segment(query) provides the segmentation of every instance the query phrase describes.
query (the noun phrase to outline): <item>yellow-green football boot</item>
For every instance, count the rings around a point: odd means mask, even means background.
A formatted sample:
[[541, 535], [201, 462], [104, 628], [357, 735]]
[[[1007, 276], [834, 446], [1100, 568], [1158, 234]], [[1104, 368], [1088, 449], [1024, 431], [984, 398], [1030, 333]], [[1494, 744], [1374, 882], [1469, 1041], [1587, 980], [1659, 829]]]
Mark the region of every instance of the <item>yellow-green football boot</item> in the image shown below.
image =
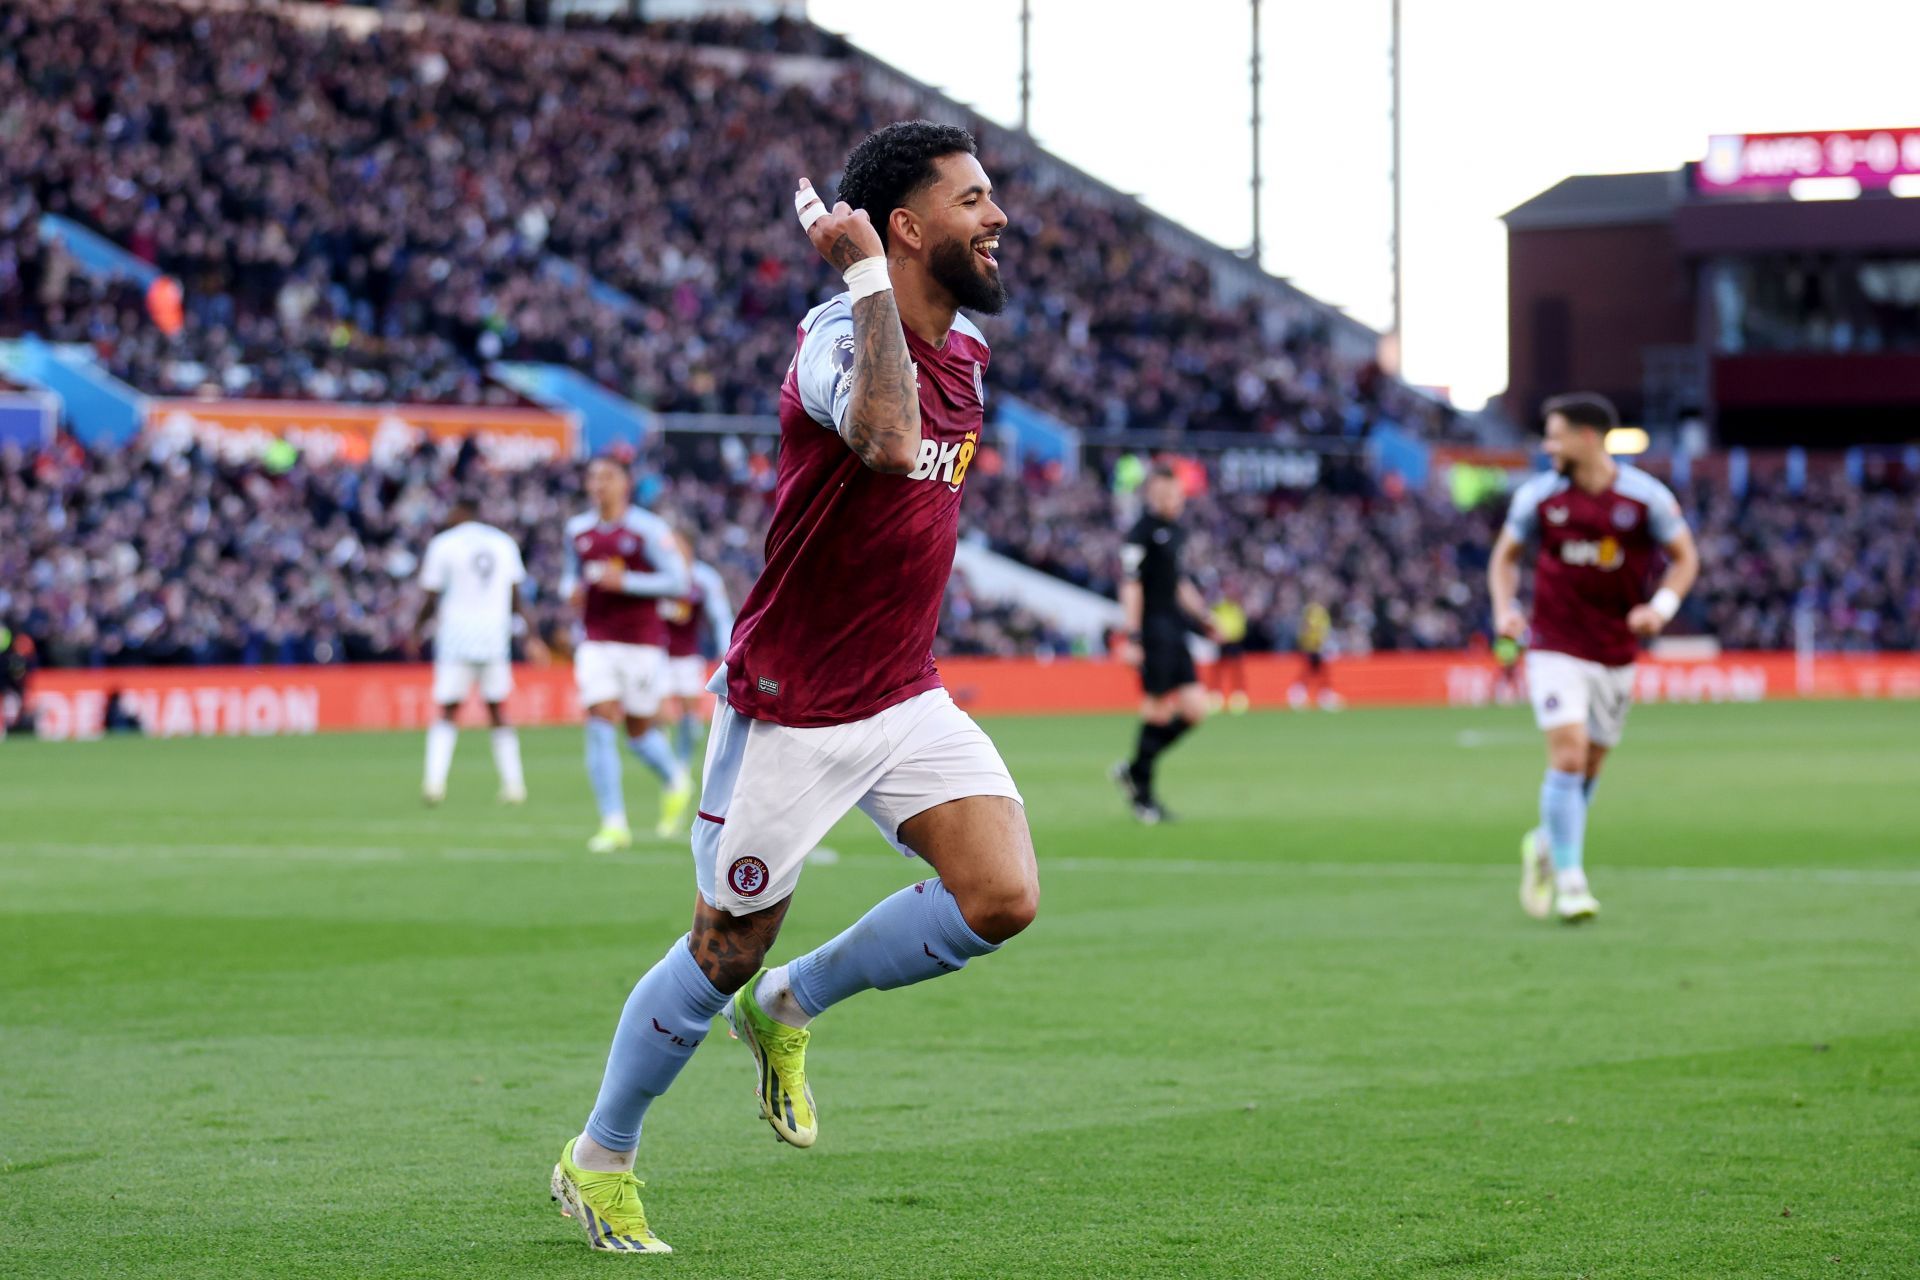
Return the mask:
[[582, 1170], [572, 1161], [575, 1139], [566, 1144], [552, 1172], [550, 1190], [552, 1198], [560, 1205], [562, 1215], [573, 1219], [582, 1227], [591, 1250], [615, 1253], [668, 1254], [673, 1250], [648, 1227], [638, 1190], [645, 1185], [631, 1173], [605, 1173]]
[[805, 1076], [805, 1053], [811, 1032], [779, 1023], [762, 1010], [753, 994], [759, 974], [737, 992], [727, 1007], [726, 1016], [736, 1038], [746, 1043], [758, 1067], [755, 1089], [762, 1115], [780, 1139], [799, 1148], [811, 1147], [817, 1138], [818, 1126], [813, 1097]]

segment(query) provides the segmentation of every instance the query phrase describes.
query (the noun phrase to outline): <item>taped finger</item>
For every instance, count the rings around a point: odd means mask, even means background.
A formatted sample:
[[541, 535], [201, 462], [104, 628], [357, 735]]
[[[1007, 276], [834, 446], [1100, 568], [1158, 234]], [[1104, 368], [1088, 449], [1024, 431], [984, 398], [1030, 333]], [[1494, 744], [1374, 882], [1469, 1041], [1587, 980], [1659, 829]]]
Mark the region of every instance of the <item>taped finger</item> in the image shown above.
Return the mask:
[[810, 230], [813, 224], [827, 215], [827, 211], [820, 197], [810, 184], [798, 188], [794, 197], [796, 212], [804, 230]]

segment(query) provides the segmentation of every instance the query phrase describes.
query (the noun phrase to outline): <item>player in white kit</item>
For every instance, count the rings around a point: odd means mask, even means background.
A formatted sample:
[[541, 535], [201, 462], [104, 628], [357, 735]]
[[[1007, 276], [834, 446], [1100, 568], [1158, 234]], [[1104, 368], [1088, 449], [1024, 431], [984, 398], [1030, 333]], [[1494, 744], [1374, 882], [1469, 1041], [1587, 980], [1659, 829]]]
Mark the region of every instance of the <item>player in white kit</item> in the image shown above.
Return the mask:
[[448, 527], [434, 537], [426, 549], [419, 581], [427, 595], [414, 626], [423, 635], [430, 620], [434, 622], [432, 697], [439, 714], [428, 729], [422, 798], [430, 805], [442, 802], [457, 740], [456, 714], [477, 686], [491, 723], [491, 743], [503, 802], [517, 804], [527, 798], [517, 732], [507, 721], [504, 704], [512, 691], [511, 644], [514, 616], [519, 613], [526, 625], [525, 649], [534, 661], [545, 661], [546, 648], [520, 600], [517, 588], [527, 577], [519, 548], [512, 536], [479, 520], [472, 502], [462, 498], [450, 509]]

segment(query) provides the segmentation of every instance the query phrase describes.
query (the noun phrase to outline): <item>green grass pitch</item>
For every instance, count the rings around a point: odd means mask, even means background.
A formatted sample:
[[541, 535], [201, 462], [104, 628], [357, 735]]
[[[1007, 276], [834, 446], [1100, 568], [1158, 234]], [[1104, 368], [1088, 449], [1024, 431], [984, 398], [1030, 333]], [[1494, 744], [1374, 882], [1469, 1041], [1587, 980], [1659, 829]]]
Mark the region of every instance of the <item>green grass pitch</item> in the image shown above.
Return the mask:
[[[678, 1252], [665, 1259], [594, 1257], [546, 1200], [547, 1171], [590, 1105], [615, 1017], [633, 980], [687, 924], [693, 886], [683, 841], [598, 860], [581, 851], [591, 820], [575, 731], [528, 733], [529, 806], [498, 809], [484, 736], [464, 735], [446, 807], [420, 808], [416, 735], [0, 746], [0, 1276], [565, 1276], [650, 1271], [689, 1277], [1891, 1277], [1920, 1275], [1920, 716], [1910, 703], [1641, 708], [1596, 800], [1588, 861], [1605, 914], [1584, 930], [1531, 922], [1516, 905], [1517, 840], [1534, 810], [1542, 753], [1524, 710], [1265, 715], [1215, 720], [1168, 757], [1163, 791], [1184, 822], [1155, 830], [1132, 826], [1102, 773], [1132, 731], [1122, 718], [1000, 720], [989, 724], [1026, 792], [1043, 870], [1042, 917], [1028, 935], [959, 976], [850, 1002], [820, 1020], [811, 1058], [824, 1131], [813, 1151], [783, 1148], [755, 1115], [747, 1053], [717, 1031], [649, 1121], [640, 1167], [653, 1223]], [[916, 874], [855, 814], [803, 880], [779, 956], [810, 947]], [[645, 817], [653, 790], [630, 765], [629, 802]]]

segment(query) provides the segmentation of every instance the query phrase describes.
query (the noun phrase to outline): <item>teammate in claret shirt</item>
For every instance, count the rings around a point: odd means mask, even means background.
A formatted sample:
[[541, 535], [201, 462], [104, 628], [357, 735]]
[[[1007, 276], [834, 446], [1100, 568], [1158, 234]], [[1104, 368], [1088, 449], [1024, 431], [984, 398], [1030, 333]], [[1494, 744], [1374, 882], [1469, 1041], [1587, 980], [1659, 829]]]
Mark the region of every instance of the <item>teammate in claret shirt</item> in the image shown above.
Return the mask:
[[689, 773], [655, 720], [668, 689], [667, 626], [659, 605], [685, 596], [691, 585], [690, 573], [669, 526], [660, 517], [631, 503], [631, 478], [623, 465], [607, 457], [589, 463], [585, 485], [593, 507], [566, 524], [567, 568], [562, 588], [578, 609], [584, 637], [574, 653], [575, 680], [585, 715], [586, 768], [602, 824], [587, 846], [594, 853], [614, 852], [632, 845], [622, 786], [619, 734], [623, 726], [628, 747], [663, 783], [657, 833], [670, 836], [692, 801]]
[[[644, 1116], [723, 1013], [752, 1054], [760, 1115], [786, 1143], [811, 1147], [819, 1127], [804, 1068], [811, 1019], [850, 996], [952, 974], [1025, 929], [1038, 909], [1037, 869], [1021, 798], [993, 744], [942, 688], [931, 646], [956, 547], [959, 505], [982, 431], [987, 343], [960, 309], [996, 313], [1006, 301], [994, 252], [1007, 223], [965, 130], [917, 120], [881, 128], [852, 151], [832, 209], [801, 179], [794, 204], [813, 246], [843, 274], [848, 290], [806, 314], [779, 400], [782, 441], [764, 571], [743, 602], [724, 663], [709, 687], [723, 699], [710, 734], [692, 841], [698, 890], [692, 926], [640, 980], [624, 1006], [593, 1112], [553, 1169], [552, 1192], [599, 1251], [668, 1252], [646, 1223], [633, 1171]], [[760, 967], [780, 928], [806, 856], [835, 822], [858, 805], [898, 851], [925, 859], [936, 874], [892, 894], [837, 938], [768, 972]]]
[[734, 620], [724, 580], [717, 568], [697, 558], [691, 539], [683, 532], [676, 532], [676, 542], [690, 567], [692, 589], [686, 598], [661, 604], [667, 627], [669, 717], [674, 721], [674, 750], [683, 765], [691, 767], [693, 750], [700, 728], [700, 711], [711, 669], [707, 654], [723, 655], [729, 646]]
[[[1588, 809], [1603, 762], [1620, 740], [1633, 693], [1635, 663], [1642, 641], [1656, 636], [1671, 622], [1698, 573], [1698, 550], [1672, 493], [1653, 477], [1608, 455], [1604, 436], [1619, 421], [1611, 403], [1595, 394], [1554, 397], [1545, 404], [1545, 448], [1553, 467], [1520, 486], [1490, 557], [1489, 585], [1498, 636], [1528, 643], [1525, 666], [1529, 696], [1547, 741], [1548, 765], [1540, 796], [1540, 825], [1523, 838], [1521, 900], [1530, 915], [1573, 923], [1591, 919], [1600, 911], [1583, 869], [1583, 850]], [[1516, 603], [1521, 560], [1528, 543], [1537, 543], [1531, 625]], [[1667, 565], [1656, 589], [1648, 595], [1656, 560], [1664, 555]]]

